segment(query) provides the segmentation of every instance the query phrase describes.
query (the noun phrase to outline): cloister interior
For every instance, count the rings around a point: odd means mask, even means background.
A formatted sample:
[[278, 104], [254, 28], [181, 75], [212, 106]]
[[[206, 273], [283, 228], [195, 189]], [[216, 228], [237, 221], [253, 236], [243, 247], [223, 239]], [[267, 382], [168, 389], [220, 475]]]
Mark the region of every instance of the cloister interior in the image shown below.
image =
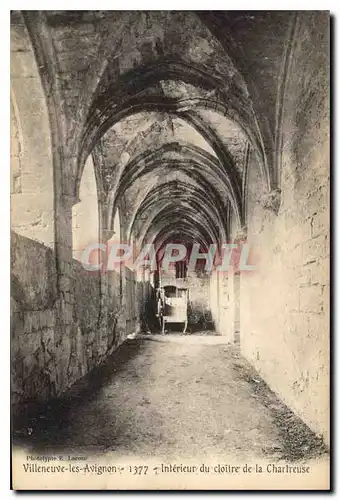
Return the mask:
[[[194, 339], [233, 349], [294, 415], [325, 443], [329, 444], [329, 17], [327, 12], [255, 11], [12, 11], [11, 20], [11, 298], [12, 401], [14, 420], [23, 416], [31, 404], [45, 405], [57, 399], [113, 359], [130, 344], [150, 335], [146, 353], [158, 369], [154, 384], [164, 380], [160, 360], [168, 338], [176, 338], [168, 354], [176, 368], [176, 349], [186, 349], [187, 364], [193, 366], [189, 353], [196, 351], [195, 365], [202, 381], [218, 369], [215, 387], [222, 399], [229, 354], [220, 354], [215, 364], [199, 351]], [[199, 244], [202, 252], [212, 244], [247, 242], [255, 270], [230, 273], [206, 272], [201, 265], [189, 273], [184, 264], [172, 267], [167, 276], [145, 265], [138, 271], [124, 261], [117, 268], [86, 272], [80, 259], [87, 245], [117, 242], [132, 244], [135, 253], [151, 243], [159, 253], [169, 243]], [[185, 338], [172, 327], [157, 339], [156, 288], [167, 281], [189, 289], [188, 327]], [[112, 411], [122, 402], [123, 392], [110, 399]], [[139, 383], [151, 375], [141, 367]], [[176, 395], [176, 386], [166, 393], [169, 400]], [[237, 407], [237, 389], [230, 402]], [[207, 423], [214, 417], [205, 413]]]

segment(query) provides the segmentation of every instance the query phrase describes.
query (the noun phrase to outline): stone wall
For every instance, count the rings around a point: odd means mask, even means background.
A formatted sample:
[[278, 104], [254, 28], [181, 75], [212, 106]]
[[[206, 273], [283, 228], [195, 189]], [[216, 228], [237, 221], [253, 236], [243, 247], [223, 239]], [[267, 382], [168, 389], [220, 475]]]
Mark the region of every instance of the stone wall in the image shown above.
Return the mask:
[[194, 273], [193, 273], [186, 279], [189, 290], [188, 323], [192, 330], [201, 329], [211, 329], [213, 326], [211, 308], [209, 293], [209, 276], [204, 275], [198, 276]]
[[239, 317], [240, 313], [239, 308], [239, 274], [218, 272], [214, 271], [211, 276], [210, 283], [210, 299], [212, 316], [216, 331], [221, 335], [225, 336], [230, 343], [239, 342], [239, 331], [240, 333]]
[[[120, 280], [115, 270], [107, 277], [98, 273], [85, 271], [77, 260], [72, 260], [69, 292], [65, 298], [65, 291], [58, 291], [58, 277], [55, 253], [49, 248], [40, 243], [12, 232], [11, 245], [12, 282], [11, 291], [11, 319], [12, 387], [14, 414], [19, 405], [28, 401], [44, 401], [63, 392], [75, 382], [104, 360], [106, 356], [122, 343], [128, 334], [136, 329], [137, 317], [134, 302], [129, 308], [120, 297]], [[134, 301], [135, 283], [130, 270], [126, 270], [131, 275], [125, 286], [126, 292]]]
[[328, 21], [325, 14], [323, 32], [320, 25], [313, 25], [313, 18], [301, 19], [297, 27], [298, 35], [292, 59], [287, 97], [284, 103], [283, 144], [281, 182], [281, 205], [277, 216], [274, 206], [268, 205], [268, 197], [264, 197], [260, 174], [254, 161], [250, 161], [248, 183], [248, 241], [251, 245], [257, 268], [254, 272], [242, 274], [240, 299], [241, 317], [241, 351], [250, 360], [273, 390], [317, 433], [322, 435], [329, 442], [329, 217], [329, 179], [330, 175], [329, 154], [329, 117], [327, 61]]
[[80, 262], [81, 251], [89, 243], [98, 242], [100, 237], [100, 220], [97, 185], [91, 156], [86, 163], [78, 192], [79, 200], [74, 195], [74, 180], [73, 158], [65, 154], [64, 145], [56, 130], [51, 131], [48, 107], [35, 55], [25, 23], [20, 19], [11, 29], [11, 266], [11, 336], [12, 370], [11, 378], [14, 414], [22, 403], [32, 400], [44, 401], [60, 394], [97, 365], [127, 337], [127, 323], [132, 331], [137, 317], [132, 307], [126, 307], [125, 295], [134, 296], [135, 281], [123, 271], [120, 278], [115, 271], [101, 275], [97, 272], [86, 272]]
[[49, 132], [49, 121], [48, 110], [37, 64], [29, 39], [27, 31], [23, 25], [11, 27], [11, 173], [11, 229], [24, 236], [30, 238], [34, 227], [35, 240], [40, 242], [53, 249], [55, 233], [53, 173], [51, 139]]

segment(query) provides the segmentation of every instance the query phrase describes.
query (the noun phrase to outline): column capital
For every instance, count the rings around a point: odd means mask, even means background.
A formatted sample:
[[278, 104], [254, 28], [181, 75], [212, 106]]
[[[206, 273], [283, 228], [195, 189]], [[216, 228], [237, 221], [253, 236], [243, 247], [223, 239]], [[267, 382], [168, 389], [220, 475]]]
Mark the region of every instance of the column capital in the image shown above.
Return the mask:
[[276, 215], [278, 214], [281, 202], [281, 190], [279, 189], [275, 189], [267, 193], [262, 196], [261, 201], [262, 205], [265, 209], [273, 211]]

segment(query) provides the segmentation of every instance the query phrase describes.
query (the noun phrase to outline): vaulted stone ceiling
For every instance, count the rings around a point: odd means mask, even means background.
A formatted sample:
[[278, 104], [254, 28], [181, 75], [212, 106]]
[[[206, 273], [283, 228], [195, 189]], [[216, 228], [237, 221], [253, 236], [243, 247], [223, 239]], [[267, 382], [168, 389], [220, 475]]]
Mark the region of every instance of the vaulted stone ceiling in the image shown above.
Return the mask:
[[249, 148], [254, 151], [263, 179], [264, 192], [278, 188], [277, 170], [281, 112], [292, 33], [294, 28], [294, 14], [289, 12], [262, 12], [98, 11], [46, 11], [17, 14], [17, 24], [28, 30], [32, 39], [48, 93], [53, 96], [61, 143], [66, 157], [76, 157], [75, 192], [88, 154], [94, 155], [100, 202], [103, 204], [107, 226], [112, 226], [116, 207], [123, 207], [128, 236], [132, 235], [139, 241], [182, 237], [207, 243], [227, 239], [232, 212], [240, 228], [245, 224], [243, 192]]

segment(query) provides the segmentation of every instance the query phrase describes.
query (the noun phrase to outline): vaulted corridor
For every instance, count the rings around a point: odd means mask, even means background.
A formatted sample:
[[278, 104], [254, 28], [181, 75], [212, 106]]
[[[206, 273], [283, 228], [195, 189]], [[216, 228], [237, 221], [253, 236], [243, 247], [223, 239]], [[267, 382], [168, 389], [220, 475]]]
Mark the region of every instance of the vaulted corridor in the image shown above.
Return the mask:
[[271, 459], [298, 462], [325, 456], [330, 443], [329, 408], [329, 261], [330, 257], [329, 72], [329, 12], [317, 11], [50, 11], [12, 11], [11, 16], [11, 377], [13, 432], [17, 448], [39, 450], [77, 449], [83, 453], [174, 457], [233, 456], [235, 460]]

